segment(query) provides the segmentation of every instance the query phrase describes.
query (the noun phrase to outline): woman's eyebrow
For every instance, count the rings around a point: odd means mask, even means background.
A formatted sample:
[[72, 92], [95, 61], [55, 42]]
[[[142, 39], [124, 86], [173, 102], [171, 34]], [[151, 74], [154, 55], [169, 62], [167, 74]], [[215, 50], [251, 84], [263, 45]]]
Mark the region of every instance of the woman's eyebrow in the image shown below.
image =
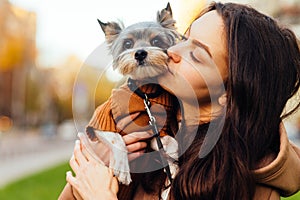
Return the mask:
[[193, 39], [192, 38], [192, 43], [197, 46], [205, 50], [210, 57], [212, 58], [212, 56], [208, 47], [208, 46], [197, 40]]

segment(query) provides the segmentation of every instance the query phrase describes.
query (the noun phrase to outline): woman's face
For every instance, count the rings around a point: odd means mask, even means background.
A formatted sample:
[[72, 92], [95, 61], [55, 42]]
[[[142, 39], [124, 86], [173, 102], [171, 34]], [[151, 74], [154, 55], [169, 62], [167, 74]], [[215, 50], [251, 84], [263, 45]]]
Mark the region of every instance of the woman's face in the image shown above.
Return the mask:
[[188, 39], [168, 49], [168, 53], [170, 58], [169, 66], [171, 73], [167, 73], [163, 76], [159, 77], [159, 83], [167, 90], [183, 101], [189, 101], [197, 98], [198, 103], [201, 104], [209, 102], [224, 93], [224, 87], [223, 82], [227, 79], [228, 71], [227, 63], [228, 59], [226, 48], [226, 41], [223, 28], [225, 27], [221, 17], [216, 11], [210, 11], [202, 16], [192, 23], [192, 24], [186, 35]]

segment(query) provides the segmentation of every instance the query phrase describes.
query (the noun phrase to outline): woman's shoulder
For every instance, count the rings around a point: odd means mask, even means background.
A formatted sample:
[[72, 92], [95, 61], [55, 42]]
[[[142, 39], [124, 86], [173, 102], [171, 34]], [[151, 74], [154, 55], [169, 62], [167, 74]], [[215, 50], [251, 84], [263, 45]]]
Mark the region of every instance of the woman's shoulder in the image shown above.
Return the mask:
[[256, 187], [255, 194], [253, 198], [253, 200], [280, 200], [280, 194], [273, 188], [266, 186], [258, 184]]
[[270, 158], [265, 159], [264, 163], [261, 163], [259, 168], [253, 171], [255, 179], [258, 184], [262, 184], [274, 188], [283, 196], [289, 196], [295, 193], [300, 190], [300, 149], [295, 145], [291, 144], [288, 139], [286, 131], [282, 123], [280, 126], [280, 150], [278, 154], [268, 157]]

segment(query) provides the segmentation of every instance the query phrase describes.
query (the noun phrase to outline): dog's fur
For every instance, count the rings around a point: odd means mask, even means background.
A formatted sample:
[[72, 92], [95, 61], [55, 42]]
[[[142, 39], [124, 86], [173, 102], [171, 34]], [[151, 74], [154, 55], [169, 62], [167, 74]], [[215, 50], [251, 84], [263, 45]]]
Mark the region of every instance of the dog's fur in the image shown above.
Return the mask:
[[[105, 34], [107, 43], [108, 43], [113, 59], [113, 68], [118, 69], [121, 74], [126, 75], [136, 80], [141, 80], [155, 77], [164, 73], [168, 70], [167, 63], [168, 56], [166, 54], [166, 50], [175, 43], [178, 38], [178, 34], [175, 30], [175, 21], [172, 17], [172, 13], [170, 5], [168, 3], [167, 7], [157, 14], [157, 22], [142, 22], [134, 24], [126, 28], [115, 22], [104, 23], [99, 20], [100, 25]], [[135, 57], [136, 53], [140, 50], [147, 52], [147, 56], [141, 64]]]

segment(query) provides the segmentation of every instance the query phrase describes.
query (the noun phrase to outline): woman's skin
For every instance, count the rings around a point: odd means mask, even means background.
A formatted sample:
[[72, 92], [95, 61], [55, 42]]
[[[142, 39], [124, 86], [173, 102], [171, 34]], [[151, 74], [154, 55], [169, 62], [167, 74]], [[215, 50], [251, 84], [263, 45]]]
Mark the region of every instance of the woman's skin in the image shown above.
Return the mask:
[[[170, 48], [168, 54], [170, 58], [169, 67], [172, 73], [168, 73], [159, 78], [159, 83], [167, 90], [177, 96], [182, 102], [185, 120], [193, 124], [197, 125], [202, 122], [209, 122], [213, 117], [218, 115], [226, 103], [226, 95], [224, 91], [223, 81], [227, 78], [227, 55], [223, 32], [223, 21], [216, 11], [212, 11], [205, 14], [194, 22], [187, 33], [188, 40]], [[70, 160], [70, 164], [76, 175], [75, 177], [68, 173], [67, 180], [78, 192], [84, 199], [116, 199], [117, 188], [112, 171], [99, 162], [90, 154], [93, 152], [84, 151], [85, 146], [81, 137], [81, 149], [78, 141], [74, 150], [74, 157]], [[152, 136], [146, 132], [134, 132], [123, 137], [129, 152], [134, 152], [129, 155], [129, 159], [133, 159], [143, 154], [146, 144], [142, 141]], [[120, 126], [127, 123], [130, 118], [125, 118], [119, 122]]]
[[[197, 20], [193, 22], [187, 34], [188, 40], [172, 47], [168, 51], [170, 61], [168, 65], [172, 73], [167, 73], [163, 76], [159, 77], [158, 82], [168, 91], [172, 93], [181, 100], [184, 111], [185, 122], [190, 122], [189, 125], [199, 125], [199, 122], [210, 122], [212, 115], [217, 115], [224, 105], [224, 97], [226, 97], [223, 84], [224, 80], [227, 79], [227, 55], [224, 36], [223, 23], [222, 19], [216, 11], [212, 11], [205, 14]], [[192, 90], [187, 91], [191, 86]]]

